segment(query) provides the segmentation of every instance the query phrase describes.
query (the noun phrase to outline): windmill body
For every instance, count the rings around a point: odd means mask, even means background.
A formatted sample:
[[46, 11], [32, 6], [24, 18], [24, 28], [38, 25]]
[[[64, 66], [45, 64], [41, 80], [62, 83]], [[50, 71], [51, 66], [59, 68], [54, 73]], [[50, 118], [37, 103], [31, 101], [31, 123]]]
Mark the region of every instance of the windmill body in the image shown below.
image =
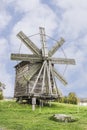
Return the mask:
[[65, 85], [67, 85], [67, 82], [61, 74], [55, 69], [54, 64], [68, 64], [75, 65], [75, 61], [74, 59], [60, 58], [54, 58], [53, 56], [56, 51], [64, 44], [64, 40], [62, 37], [49, 51], [46, 45], [46, 38], [45, 29], [42, 27], [40, 27], [40, 35], [42, 47], [42, 49], [40, 49], [24, 34], [21, 30], [17, 35], [17, 37], [21, 39], [26, 46], [31, 50], [33, 54], [11, 54], [11, 58], [12, 60], [16, 60], [21, 61], [20, 63], [15, 66], [16, 72], [15, 89], [14, 96], [17, 98], [30, 98], [34, 97], [44, 99], [53, 99], [59, 97], [57, 96], [61, 96], [61, 93], [56, 84], [55, 77], [59, 80]]

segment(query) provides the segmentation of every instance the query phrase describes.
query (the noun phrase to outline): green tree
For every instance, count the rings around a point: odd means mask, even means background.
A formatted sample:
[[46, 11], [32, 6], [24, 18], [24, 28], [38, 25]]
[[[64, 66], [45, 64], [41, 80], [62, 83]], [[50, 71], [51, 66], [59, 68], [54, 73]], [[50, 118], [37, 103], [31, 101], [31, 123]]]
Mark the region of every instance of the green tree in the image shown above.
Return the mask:
[[5, 89], [5, 84], [4, 84], [0, 82], [0, 100], [4, 99], [3, 98], [3, 89]]
[[78, 103], [78, 99], [75, 93], [73, 92], [71, 92], [69, 93], [67, 99], [68, 97], [68, 103], [73, 104], [77, 104]]
[[63, 103], [68, 103], [68, 98], [69, 97], [65, 96], [63, 98]]

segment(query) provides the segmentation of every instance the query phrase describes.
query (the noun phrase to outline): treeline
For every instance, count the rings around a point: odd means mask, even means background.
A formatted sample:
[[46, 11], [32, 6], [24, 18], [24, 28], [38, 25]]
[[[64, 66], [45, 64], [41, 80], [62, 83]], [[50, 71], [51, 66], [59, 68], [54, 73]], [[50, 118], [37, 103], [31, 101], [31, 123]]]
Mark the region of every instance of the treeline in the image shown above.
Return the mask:
[[61, 103], [76, 104], [78, 103], [78, 98], [74, 92], [70, 92], [68, 95], [68, 96], [61, 97], [56, 100], [57, 101]]

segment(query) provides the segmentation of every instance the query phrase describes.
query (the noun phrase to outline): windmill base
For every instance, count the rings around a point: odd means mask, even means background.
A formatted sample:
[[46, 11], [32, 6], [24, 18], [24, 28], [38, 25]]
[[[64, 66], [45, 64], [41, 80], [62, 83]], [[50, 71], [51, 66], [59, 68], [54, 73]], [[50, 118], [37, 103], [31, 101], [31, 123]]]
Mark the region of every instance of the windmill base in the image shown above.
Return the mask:
[[36, 98], [36, 103], [34, 104], [40, 105], [40, 100], [43, 100], [45, 102], [57, 99], [58, 98], [58, 94], [57, 96], [53, 95], [37, 95], [39, 96], [35, 95], [30, 95], [32, 96], [19, 96], [14, 98], [16, 98], [16, 102], [21, 103], [27, 102], [28, 104], [32, 104], [32, 99], [35, 98]]

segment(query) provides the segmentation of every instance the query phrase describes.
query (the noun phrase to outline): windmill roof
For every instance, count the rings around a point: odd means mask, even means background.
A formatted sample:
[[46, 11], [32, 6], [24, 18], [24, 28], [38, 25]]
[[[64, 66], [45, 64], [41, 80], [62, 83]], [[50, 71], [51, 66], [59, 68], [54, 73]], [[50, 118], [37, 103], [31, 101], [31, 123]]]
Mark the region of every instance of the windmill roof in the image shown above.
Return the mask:
[[15, 68], [24, 66], [25, 65], [31, 62], [27, 61], [21, 61], [23, 62], [19, 62], [15, 67], [14, 65]]

